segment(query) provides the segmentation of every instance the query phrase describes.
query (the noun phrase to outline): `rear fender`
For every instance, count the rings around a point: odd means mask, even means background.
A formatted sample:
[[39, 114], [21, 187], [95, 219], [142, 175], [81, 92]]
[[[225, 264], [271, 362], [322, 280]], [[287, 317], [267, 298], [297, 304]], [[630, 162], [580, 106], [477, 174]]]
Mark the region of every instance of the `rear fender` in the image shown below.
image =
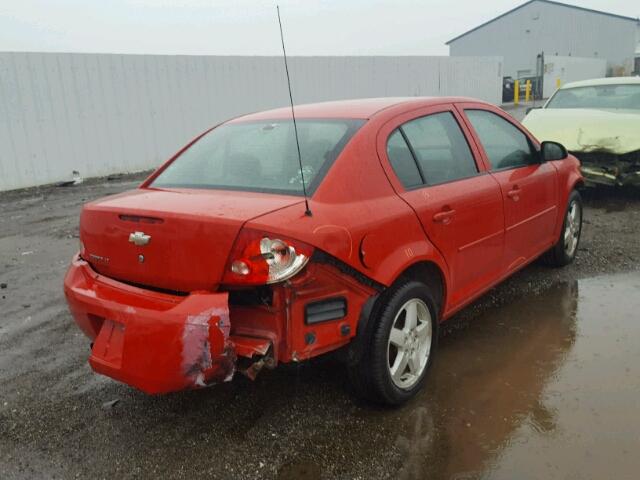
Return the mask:
[[[428, 241], [414, 241], [402, 245], [392, 254], [386, 257], [378, 271], [388, 273], [379, 279], [388, 287], [395, 283], [410, 269], [425, 262], [433, 264], [439, 269], [442, 276], [442, 304], [439, 310], [444, 311], [447, 304], [446, 296], [448, 291], [449, 275], [447, 267], [443, 257]], [[384, 302], [384, 290], [368, 298], [362, 308], [358, 322], [357, 335], [349, 349], [347, 359], [348, 363], [355, 364], [360, 360], [368, 344], [373, 332], [374, 323], [369, 320], [375, 316], [376, 311]]]
[[386, 286], [391, 286], [407, 269], [416, 264], [423, 262], [430, 262], [435, 264], [442, 273], [443, 277], [445, 290], [447, 285], [449, 285], [449, 274], [447, 265], [441, 253], [429, 242], [425, 239], [405, 243], [401, 245], [385, 258], [381, 262], [378, 270], [380, 273], [378, 280]]

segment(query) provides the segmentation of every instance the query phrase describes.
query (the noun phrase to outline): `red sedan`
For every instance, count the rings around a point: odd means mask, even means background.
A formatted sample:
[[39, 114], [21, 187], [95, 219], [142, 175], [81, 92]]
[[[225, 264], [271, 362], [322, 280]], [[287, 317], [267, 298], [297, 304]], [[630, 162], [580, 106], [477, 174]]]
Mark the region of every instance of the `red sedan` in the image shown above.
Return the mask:
[[205, 132], [171, 158], [136, 189], [85, 204], [80, 218], [80, 249], [65, 278], [65, 294], [76, 322], [93, 342], [89, 362], [94, 370], [152, 394], [227, 382], [238, 371], [252, 378], [263, 368], [305, 360], [340, 348], [357, 391], [375, 401], [398, 405], [420, 390], [436, 351], [438, 325], [509, 275], [543, 255], [547, 262], [559, 266], [569, 264], [577, 253], [582, 221], [579, 162], [557, 143], [539, 142], [515, 120], [493, 105], [465, 98], [382, 98], [296, 106], [301, 168], [289, 107], [240, 117]]

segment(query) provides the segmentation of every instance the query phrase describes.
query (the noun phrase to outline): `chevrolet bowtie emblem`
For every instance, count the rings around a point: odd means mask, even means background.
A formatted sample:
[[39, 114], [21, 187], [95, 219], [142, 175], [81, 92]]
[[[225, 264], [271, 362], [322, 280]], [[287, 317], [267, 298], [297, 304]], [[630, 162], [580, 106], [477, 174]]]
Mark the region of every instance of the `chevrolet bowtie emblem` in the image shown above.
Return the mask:
[[136, 232], [131, 233], [129, 236], [129, 242], [133, 243], [138, 246], [143, 246], [149, 243], [152, 236], [148, 235], [147, 235], [143, 232], [136, 231]]

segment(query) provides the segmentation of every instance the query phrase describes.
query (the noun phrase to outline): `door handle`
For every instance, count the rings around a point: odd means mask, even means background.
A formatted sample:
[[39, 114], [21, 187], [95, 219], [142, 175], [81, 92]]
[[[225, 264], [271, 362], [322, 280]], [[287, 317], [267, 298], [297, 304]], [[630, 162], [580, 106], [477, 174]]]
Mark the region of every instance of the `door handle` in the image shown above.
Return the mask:
[[455, 210], [451, 209], [447, 209], [449, 210], [444, 210], [433, 215], [433, 221], [437, 223], [447, 224], [451, 222], [452, 218], [455, 214]]
[[521, 192], [521, 188], [517, 185], [515, 185], [512, 189], [507, 192], [507, 196], [513, 200], [518, 202]]

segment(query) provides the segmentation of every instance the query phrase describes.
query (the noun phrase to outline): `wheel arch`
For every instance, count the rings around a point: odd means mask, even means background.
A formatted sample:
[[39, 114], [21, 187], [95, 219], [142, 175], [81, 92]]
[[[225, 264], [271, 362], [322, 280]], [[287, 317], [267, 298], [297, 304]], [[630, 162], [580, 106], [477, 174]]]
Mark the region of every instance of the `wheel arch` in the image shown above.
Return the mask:
[[438, 325], [442, 318], [446, 303], [447, 287], [447, 278], [446, 270], [437, 261], [427, 258], [417, 260], [400, 271], [388, 285], [386, 289], [370, 297], [363, 307], [359, 319], [356, 336], [350, 345], [348, 356], [348, 363], [352, 364], [360, 359], [365, 353], [366, 347], [369, 343], [372, 332], [372, 324], [370, 320], [382, 306], [385, 301], [385, 293], [392, 287], [406, 281], [419, 281], [426, 284], [431, 290], [435, 297], [438, 319], [433, 325], [437, 333]]
[[438, 320], [441, 321], [446, 303], [446, 296], [448, 291], [445, 273], [442, 269], [436, 262], [429, 260], [420, 260], [410, 265], [398, 275], [394, 283], [407, 280], [415, 280], [426, 284], [429, 288], [437, 303], [436, 307], [438, 311]]
[[566, 212], [565, 210], [567, 206], [570, 195], [575, 190], [579, 190], [585, 187], [585, 179], [580, 173], [579, 168], [579, 164], [577, 164], [576, 169], [569, 173], [561, 184], [560, 197], [558, 204], [558, 210], [559, 214], [556, 223], [554, 234], [555, 239], [559, 238], [562, 232], [562, 226]]
[[585, 188], [585, 180], [582, 176], [577, 178], [573, 178], [571, 183], [569, 185], [569, 191], [578, 190]]

